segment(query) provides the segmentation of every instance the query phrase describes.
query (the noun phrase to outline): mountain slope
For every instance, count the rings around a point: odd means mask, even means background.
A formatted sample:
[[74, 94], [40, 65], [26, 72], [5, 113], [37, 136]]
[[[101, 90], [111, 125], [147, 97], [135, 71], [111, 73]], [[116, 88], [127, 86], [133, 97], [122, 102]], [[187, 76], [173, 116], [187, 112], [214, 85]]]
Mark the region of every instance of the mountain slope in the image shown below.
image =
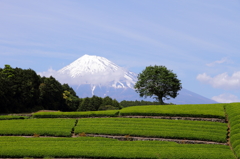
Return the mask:
[[[138, 94], [134, 91], [134, 85], [137, 80], [137, 76], [135, 73], [128, 71], [124, 68], [120, 67], [107, 59], [103, 57], [96, 56], [84, 55], [70, 64], [63, 68], [58, 71], [58, 74], [65, 77], [69, 81], [71, 81], [71, 85], [77, 94], [80, 98], [89, 97], [96, 95], [102, 97], [109, 96], [118, 100], [118, 101], [127, 100], [144, 100], [153, 101], [152, 98], [143, 99], [145, 98], [140, 98]], [[198, 104], [217, 103], [210, 99], [201, 96], [185, 89], [182, 89], [179, 94], [177, 98], [164, 102], [171, 102], [177, 104]]]
[[93, 90], [97, 86], [110, 86], [116, 88], [133, 88], [134, 85], [137, 79], [136, 78], [136, 74], [132, 72], [126, 70], [118, 66], [112, 62], [107, 59], [103, 57], [95, 56], [85, 55], [63, 68], [58, 71], [58, 73], [63, 74], [69, 76], [74, 80], [78, 82], [75, 83], [79, 86], [83, 84], [90, 84]]

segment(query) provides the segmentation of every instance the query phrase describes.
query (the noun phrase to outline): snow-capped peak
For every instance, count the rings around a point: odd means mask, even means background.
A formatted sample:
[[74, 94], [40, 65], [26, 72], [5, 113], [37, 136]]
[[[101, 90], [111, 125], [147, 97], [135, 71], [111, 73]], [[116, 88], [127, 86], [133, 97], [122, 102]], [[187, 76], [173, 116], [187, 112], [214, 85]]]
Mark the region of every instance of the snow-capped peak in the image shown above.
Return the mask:
[[88, 74], [90, 73], [93, 74], [107, 71], [110, 72], [108, 71], [114, 72], [112, 71], [116, 71], [121, 68], [115, 64], [107, 59], [103, 57], [97, 56], [84, 55], [65, 67], [58, 71], [61, 73], [65, 73], [67, 72], [73, 77], [75, 77], [80, 76], [87, 73]]
[[85, 84], [91, 84], [92, 86], [101, 85], [106, 85], [117, 88], [132, 88], [136, 81], [136, 74], [133, 73], [128, 71], [105, 58], [103, 57], [98, 56], [84, 55], [65, 67], [59, 70], [58, 73], [70, 76], [73, 80], [78, 80], [78, 85]]

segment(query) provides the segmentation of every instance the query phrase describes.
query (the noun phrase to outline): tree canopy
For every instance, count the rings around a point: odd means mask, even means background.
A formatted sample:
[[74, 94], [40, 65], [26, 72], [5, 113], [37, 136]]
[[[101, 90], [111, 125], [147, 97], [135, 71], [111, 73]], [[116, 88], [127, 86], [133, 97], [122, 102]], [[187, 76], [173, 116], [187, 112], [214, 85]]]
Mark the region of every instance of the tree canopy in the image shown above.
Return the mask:
[[66, 84], [62, 84], [58, 82], [55, 78], [51, 77], [39, 77], [34, 70], [30, 69], [13, 68], [9, 65], [5, 65], [4, 69], [0, 68], [0, 113], [10, 113], [29, 112], [36, 111], [41, 109], [64, 110], [76, 110], [79, 104], [78, 97], [72, 88]]
[[121, 109], [119, 102], [115, 99], [110, 98], [112, 97], [107, 96], [103, 98], [99, 97], [94, 95], [94, 96], [90, 98], [91, 97], [85, 97], [87, 98], [80, 99], [79, 106], [77, 110], [78, 111], [89, 111], [106, 110], [117, 109]]
[[34, 106], [38, 105], [39, 90], [38, 88], [40, 83], [40, 79], [38, 75], [33, 70], [29, 69], [24, 70], [20, 68], [13, 68], [9, 65], [5, 65], [5, 69], [0, 69], [0, 100], [0, 112], [15, 112], [26, 111], [33, 108]]
[[144, 69], [138, 76], [138, 80], [135, 85], [134, 88], [135, 88], [137, 93], [139, 93], [141, 97], [145, 97], [150, 96], [150, 97], [154, 96], [161, 104], [164, 104], [163, 100], [168, 99], [166, 100], [170, 99], [170, 97], [174, 98], [178, 95], [178, 91], [182, 88], [180, 80], [178, 79], [176, 74], [171, 71], [173, 70], [169, 70], [164, 66], [160, 66], [154, 65], [156, 66], [149, 66]]
[[111, 109], [119, 109], [121, 108], [118, 101], [107, 96], [103, 98], [95, 96], [91, 97], [83, 98], [79, 98], [74, 90], [67, 84], [62, 84], [53, 77], [42, 77], [36, 74], [34, 70], [29, 69], [13, 68], [9, 65], [5, 65], [4, 69], [0, 68], [0, 114], [11, 113], [31, 112], [43, 109], [53, 110], [68, 111], [93, 111]]

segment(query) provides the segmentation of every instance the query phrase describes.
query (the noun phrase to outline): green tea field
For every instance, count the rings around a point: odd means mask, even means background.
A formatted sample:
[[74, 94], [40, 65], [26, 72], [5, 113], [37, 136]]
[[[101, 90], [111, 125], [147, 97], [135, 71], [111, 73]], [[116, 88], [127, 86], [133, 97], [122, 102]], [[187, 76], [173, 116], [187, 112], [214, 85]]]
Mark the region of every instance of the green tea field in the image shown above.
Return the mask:
[[0, 116], [0, 158], [27, 158], [78, 158], [125, 159], [135, 158], [142, 159], [225, 159], [240, 159], [240, 103], [233, 103], [229, 104], [215, 104], [193, 105], [174, 105], [152, 106], [136, 106], [124, 108], [120, 110], [108, 111], [76, 112], [40, 112], [34, 113], [31, 117], [11, 116]]

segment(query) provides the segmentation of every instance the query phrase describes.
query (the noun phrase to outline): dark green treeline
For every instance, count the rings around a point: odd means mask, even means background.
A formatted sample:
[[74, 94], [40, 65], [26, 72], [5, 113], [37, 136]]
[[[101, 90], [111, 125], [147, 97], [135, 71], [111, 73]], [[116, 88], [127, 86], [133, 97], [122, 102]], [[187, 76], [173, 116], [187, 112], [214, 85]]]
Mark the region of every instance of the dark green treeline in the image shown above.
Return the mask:
[[36, 74], [35, 70], [29, 69], [13, 68], [9, 65], [5, 65], [5, 68], [0, 68], [0, 114], [8, 113], [12, 113], [31, 112], [44, 109], [50, 110], [71, 111], [107, 110], [108, 109], [119, 109], [120, 107], [119, 103], [114, 99], [114, 100], [109, 97], [102, 98], [95, 96], [91, 98], [79, 98], [76, 94], [74, 90], [67, 84], [62, 84], [53, 77], [42, 77]]

